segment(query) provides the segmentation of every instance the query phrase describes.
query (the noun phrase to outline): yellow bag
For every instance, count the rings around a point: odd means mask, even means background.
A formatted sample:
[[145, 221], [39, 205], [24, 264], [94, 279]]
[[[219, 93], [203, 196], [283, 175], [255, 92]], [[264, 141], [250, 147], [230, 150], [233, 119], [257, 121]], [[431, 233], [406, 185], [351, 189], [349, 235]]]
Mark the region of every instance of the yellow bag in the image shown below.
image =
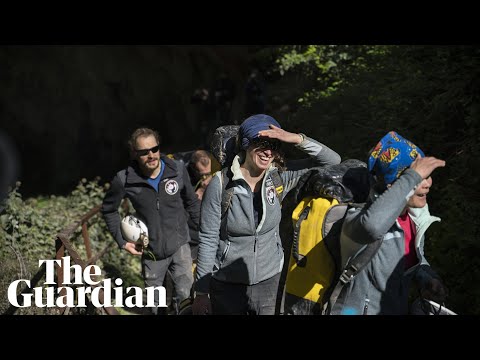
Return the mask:
[[[324, 295], [328, 292], [336, 273], [336, 261], [339, 251], [339, 237], [343, 220], [348, 204], [341, 204], [335, 199], [306, 197], [302, 199], [293, 212], [292, 217], [294, 228], [294, 236], [285, 288], [285, 313], [298, 315], [321, 314], [323, 302], [327, 300]], [[328, 238], [328, 243], [324, 240]]]

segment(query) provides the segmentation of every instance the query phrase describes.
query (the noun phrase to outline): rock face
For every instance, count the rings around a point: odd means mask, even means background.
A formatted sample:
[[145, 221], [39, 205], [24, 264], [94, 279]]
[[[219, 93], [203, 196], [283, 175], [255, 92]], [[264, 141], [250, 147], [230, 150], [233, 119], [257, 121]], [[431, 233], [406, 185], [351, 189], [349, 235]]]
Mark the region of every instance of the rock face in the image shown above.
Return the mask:
[[[190, 100], [196, 88], [208, 88], [212, 100], [217, 80], [224, 74], [231, 79], [235, 91], [229, 121], [238, 123], [243, 103], [243, 87], [248, 75], [249, 46], [96, 46], [0, 46], [0, 129], [14, 141], [20, 155], [22, 195], [59, 194], [70, 192], [82, 177], [90, 179], [98, 175], [105, 181], [110, 181], [111, 177], [128, 162], [127, 140], [130, 133], [140, 125], [157, 129], [162, 137], [162, 152], [191, 150], [204, 144], [202, 125], [199, 120], [201, 108]], [[215, 121], [216, 112], [214, 108], [210, 127]]]

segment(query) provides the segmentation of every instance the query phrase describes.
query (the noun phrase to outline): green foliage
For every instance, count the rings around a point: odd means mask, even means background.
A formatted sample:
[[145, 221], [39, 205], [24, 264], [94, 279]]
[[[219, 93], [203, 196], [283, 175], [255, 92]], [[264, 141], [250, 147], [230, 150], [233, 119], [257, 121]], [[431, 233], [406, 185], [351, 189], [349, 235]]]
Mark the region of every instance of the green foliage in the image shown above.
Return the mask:
[[362, 46], [340, 45], [315, 45], [297, 46], [296, 45], [282, 47], [279, 52], [279, 56], [276, 62], [278, 72], [282, 75], [292, 72], [297, 79], [301, 78], [303, 81], [303, 95], [296, 100], [301, 103], [303, 107], [310, 107], [312, 103], [320, 99], [334, 95], [342, 85], [346, 85], [354, 81], [357, 73], [365, 69], [367, 65], [371, 66], [377, 57], [385, 55], [389, 49], [383, 46]]
[[[7, 293], [8, 286], [9, 286], [13, 280], [28, 278], [22, 274], [22, 271], [26, 271], [28, 275], [37, 273], [37, 264], [31, 263], [27, 264], [27, 268], [19, 266], [18, 260], [15, 256], [11, 258], [2, 258], [0, 265], [0, 314], [9, 314], [12, 309], [8, 300]], [[50, 315], [59, 313], [59, 309], [34, 307], [22, 308], [16, 309], [15, 314], [18, 315]], [[40, 284], [36, 285], [40, 287]]]
[[[19, 191], [20, 183], [9, 194], [5, 202], [5, 207], [0, 217], [0, 271], [3, 275], [0, 293], [7, 293], [5, 286], [17, 279], [30, 279], [38, 269], [38, 260], [45, 259], [53, 259], [55, 255], [55, 240], [58, 233], [77, 221], [89, 211], [101, 203], [108, 184], [104, 186], [99, 185], [99, 177], [91, 181], [82, 179], [69, 196], [64, 197], [56, 196], [31, 198], [24, 201]], [[140, 274], [140, 259], [119, 250], [115, 243], [97, 263], [105, 272], [105, 277], [120, 278], [124, 281], [124, 286], [144, 286]], [[100, 213], [90, 219], [88, 223], [88, 230], [92, 251], [94, 255], [114, 242]], [[83, 260], [87, 259], [86, 249], [81, 234], [81, 228], [79, 227], [69, 239]], [[126, 210], [122, 207], [120, 211], [122, 215]]]
[[285, 74], [280, 83], [283, 88], [296, 88], [288, 101], [295, 102], [300, 98], [307, 99], [290, 118], [285, 127], [302, 131], [330, 146], [345, 158], [357, 158], [365, 160], [368, 152], [384, 134], [393, 129], [418, 145], [426, 153], [446, 160], [448, 166], [433, 173], [434, 184], [429, 197], [430, 212], [442, 218], [442, 223], [433, 225], [426, 243], [426, 255], [433, 267], [440, 273], [450, 290], [447, 306], [462, 314], [480, 314], [480, 265], [479, 261], [480, 247], [480, 195], [479, 191], [480, 163], [480, 48], [475, 46], [310, 46], [283, 47], [283, 52], [277, 63], [279, 70]]
[[12, 256], [12, 251], [18, 251], [27, 260], [31, 260], [38, 259], [38, 254], [42, 254], [51, 259], [55, 254], [55, 248], [54, 244], [55, 236], [63, 228], [75, 219], [75, 216], [79, 217], [82, 213], [73, 208], [67, 198], [53, 196], [49, 199], [47, 198], [29, 199], [24, 202], [19, 191], [20, 184], [18, 182], [16, 188], [9, 193], [4, 212], [0, 217], [1, 224], [0, 239], [0, 258], [4, 259]]

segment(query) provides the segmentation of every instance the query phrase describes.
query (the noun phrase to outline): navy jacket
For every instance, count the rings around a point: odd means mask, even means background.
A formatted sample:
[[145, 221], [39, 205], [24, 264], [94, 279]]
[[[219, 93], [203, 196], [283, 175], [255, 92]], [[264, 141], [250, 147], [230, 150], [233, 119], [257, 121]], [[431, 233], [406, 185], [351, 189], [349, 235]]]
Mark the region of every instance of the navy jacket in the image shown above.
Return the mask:
[[158, 192], [141, 176], [138, 166], [134, 162], [126, 169], [119, 171], [113, 179], [110, 188], [105, 195], [102, 207], [102, 213], [109, 229], [120, 248], [127, 242], [121, 235], [120, 226], [121, 220], [118, 209], [122, 199], [129, 198], [136, 212], [148, 228], [149, 236], [149, 249], [155, 256], [156, 260], [164, 259], [174, 254], [179, 247], [187, 243], [189, 239], [187, 221], [187, 211], [195, 225], [198, 227], [200, 211], [200, 203], [191, 185], [188, 173], [183, 164], [164, 156], [160, 156], [165, 164], [165, 169], [160, 180]]

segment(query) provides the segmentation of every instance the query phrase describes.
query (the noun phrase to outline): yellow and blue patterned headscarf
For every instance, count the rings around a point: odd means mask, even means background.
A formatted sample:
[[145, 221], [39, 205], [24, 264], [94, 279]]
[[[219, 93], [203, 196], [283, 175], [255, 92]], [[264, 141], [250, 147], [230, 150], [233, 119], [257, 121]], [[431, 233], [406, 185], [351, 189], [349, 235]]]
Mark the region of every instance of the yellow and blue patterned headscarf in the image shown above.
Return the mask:
[[385, 184], [390, 184], [397, 180], [404, 170], [410, 167], [411, 164], [419, 154], [423, 157], [425, 156], [422, 150], [415, 145], [398, 134], [394, 131], [390, 131], [380, 140], [371, 153], [368, 160], [368, 168], [370, 172], [380, 178], [383, 178]]

